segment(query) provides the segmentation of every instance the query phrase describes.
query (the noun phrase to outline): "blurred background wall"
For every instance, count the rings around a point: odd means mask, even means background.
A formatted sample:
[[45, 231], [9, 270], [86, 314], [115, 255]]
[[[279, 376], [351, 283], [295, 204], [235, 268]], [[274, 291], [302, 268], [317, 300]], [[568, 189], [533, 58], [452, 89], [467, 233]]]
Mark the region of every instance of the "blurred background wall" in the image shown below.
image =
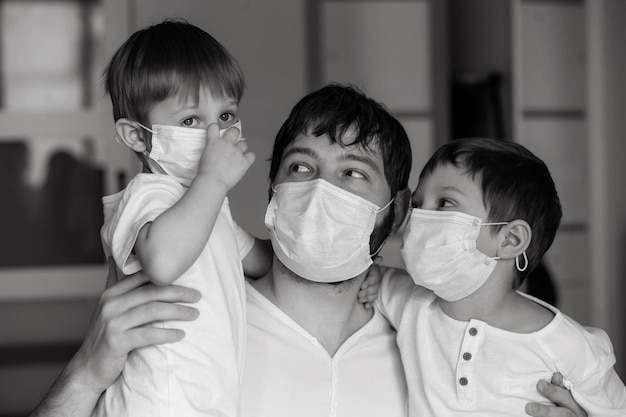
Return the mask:
[[[0, 0], [0, 309], [0, 416], [27, 415], [80, 344], [106, 277], [98, 233], [101, 222], [100, 197], [120, 190], [139, 168], [134, 156], [114, 139], [110, 106], [102, 88], [100, 74], [115, 49], [135, 30], [168, 17], [181, 17], [213, 34], [241, 62], [248, 84], [240, 109], [244, 135], [258, 159], [245, 178], [230, 193], [234, 219], [258, 236], [266, 237], [262, 220], [267, 200], [268, 162], [275, 134], [297, 99], [329, 82], [351, 82], [387, 105], [405, 126], [412, 143], [414, 164], [410, 184], [413, 188], [422, 165], [437, 146], [457, 137], [482, 135], [521, 142], [547, 162], [557, 183], [565, 213], [562, 227], [540, 270], [525, 289], [553, 302], [581, 323], [605, 328], [615, 345], [619, 375], [626, 378], [626, 329], [622, 299], [626, 294], [626, 193], [623, 185], [625, 148], [623, 115], [626, 104], [626, 27], [626, 2], [619, 0], [245, 0], [215, 1], [169, 0]], [[386, 264], [401, 266], [398, 237], [392, 237], [383, 252]]]

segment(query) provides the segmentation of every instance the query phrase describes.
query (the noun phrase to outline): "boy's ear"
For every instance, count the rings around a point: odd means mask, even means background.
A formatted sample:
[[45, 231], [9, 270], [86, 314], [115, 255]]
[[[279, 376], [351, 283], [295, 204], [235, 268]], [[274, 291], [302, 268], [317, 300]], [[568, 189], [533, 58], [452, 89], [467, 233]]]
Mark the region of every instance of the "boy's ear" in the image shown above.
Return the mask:
[[498, 233], [501, 237], [501, 244], [496, 255], [504, 259], [510, 259], [522, 255], [529, 245], [532, 237], [532, 231], [530, 226], [526, 221], [518, 219], [510, 222], [501, 229]]
[[392, 226], [391, 234], [398, 232], [402, 225], [403, 225], [409, 211], [411, 199], [411, 191], [409, 188], [405, 188], [397, 193], [392, 206], [394, 210], [394, 222]]
[[135, 122], [129, 119], [121, 118], [115, 122], [116, 134], [117, 139], [136, 152], [144, 152], [147, 148], [144, 138], [145, 135], [142, 128]]

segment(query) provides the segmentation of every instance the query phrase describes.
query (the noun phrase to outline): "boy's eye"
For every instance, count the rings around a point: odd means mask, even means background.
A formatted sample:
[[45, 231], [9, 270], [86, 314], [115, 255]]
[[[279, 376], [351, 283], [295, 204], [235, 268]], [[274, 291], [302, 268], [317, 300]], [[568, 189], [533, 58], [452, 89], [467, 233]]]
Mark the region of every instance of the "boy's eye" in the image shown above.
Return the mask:
[[186, 127], [190, 127], [194, 125], [194, 119], [192, 118], [188, 118], [182, 121], [182, 125]]
[[224, 113], [219, 116], [219, 120], [220, 128], [222, 129], [230, 127], [235, 124], [237, 120], [234, 113], [228, 112]]
[[440, 199], [439, 202], [439, 208], [450, 207], [454, 206], [454, 205], [450, 200], [444, 199]]

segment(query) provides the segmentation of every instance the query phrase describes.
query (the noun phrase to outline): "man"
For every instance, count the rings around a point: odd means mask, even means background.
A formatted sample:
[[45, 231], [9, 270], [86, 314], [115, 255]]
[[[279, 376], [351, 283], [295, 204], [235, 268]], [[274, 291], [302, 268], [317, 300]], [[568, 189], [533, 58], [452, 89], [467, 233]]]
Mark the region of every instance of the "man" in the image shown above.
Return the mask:
[[366, 309], [356, 298], [371, 262], [371, 254], [377, 253], [389, 233], [401, 223], [408, 207], [408, 181], [411, 164], [410, 144], [403, 127], [381, 106], [350, 87], [328, 86], [303, 98], [294, 108], [276, 137], [270, 171], [272, 197], [265, 217], [275, 254], [273, 268], [267, 275], [248, 286], [248, 313], [247, 354], [244, 368], [242, 416], [318, 416], [322, 415], [367, 416], [404, 416], [406, 411], [406, 386], [393, 331], [378, 311]]
[[[318, 416], [322, 415], [401, 416], [406, 414], [406, 388], [394, 334], [378, 312], [367, 310], [357, 300], [357, 295], [371, 261], [390, 233], [398, 228], [406, 214], [409, 194], [407, 184], [411, 158], [408, 138], [399, 123], [381, 106], [350, 87], [328, 86], [305, 97], [294, 108], [276, 137], [270, 175], [272, 192], [266, 220], [275, 253], [274, 265], [268, 274], [248, 286], [247, 356], [243, 379], [242, 416]], [[169, 302], [193, 300], [195, 295], [179, 287], [139, 286], [147, 280], [139, 275], [122, 281], [105, 292], [93, 325], [82, 347], [34, 415], [89, 415], [98, 397], [122, 371], [126, 355], [134, 349], [154, 343], [174, 341], [182, 336], [145, 326], [153, 321], [194, 318], [190, 307], [174, 306]], [[565, 390], [551, 386], [545, 395], [552, 401], [570, 408], [538, 406], [536, 416], [585, 416]]]

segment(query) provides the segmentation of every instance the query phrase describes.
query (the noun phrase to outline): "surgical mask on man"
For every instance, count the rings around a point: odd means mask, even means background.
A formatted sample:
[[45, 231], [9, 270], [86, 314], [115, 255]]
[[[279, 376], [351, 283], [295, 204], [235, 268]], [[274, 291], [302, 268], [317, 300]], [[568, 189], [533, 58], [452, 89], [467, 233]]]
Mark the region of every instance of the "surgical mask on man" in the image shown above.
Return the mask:
[[412, 210], [409, 222], [404, 232], [401, 253], [407, 270], [416, 284], [432, 290], [437, 296], [447, 301], [456, 301], [468, 296], [480, 288], [486, 281], [495, 267], [498, 258], [489, 257], [478, 250], [475, 244], [482, 226], [504, 225], [508, 222], [485, 223], [479, 218], [461, 212], [424, 210], [416, 208]]
[[276, 257], [289, 269], [296, 274], [308, 280], [323, 283], [339, 282], [355, 277], [366, 271], [372, 263], [370, 252], [370, 237], [375, 226], [377, 214], [389, 207], [393, 200], [381, 208], [369, 201], [321, 179], [302, 182], [287, 182], [277, 185], [266, 212], [265, 220]]
[[[174, 178], [184, 186], [188, 187], [197, 174], [200, 159], [206, 144], [206, 129], [199, 129], [165, 125], [153, 125], [152, 130], [140, 124], [141, 127], [152, 133], [151, 146], [151, 152], [143, 151], [152, 173], [159, 173], [168, 175]], [[241, 122], [237, 121], [233, 126], [219, 131], [220, 138], [231, 127], [237, 127], [240, 133], [237, 141], [241, 139]]]

